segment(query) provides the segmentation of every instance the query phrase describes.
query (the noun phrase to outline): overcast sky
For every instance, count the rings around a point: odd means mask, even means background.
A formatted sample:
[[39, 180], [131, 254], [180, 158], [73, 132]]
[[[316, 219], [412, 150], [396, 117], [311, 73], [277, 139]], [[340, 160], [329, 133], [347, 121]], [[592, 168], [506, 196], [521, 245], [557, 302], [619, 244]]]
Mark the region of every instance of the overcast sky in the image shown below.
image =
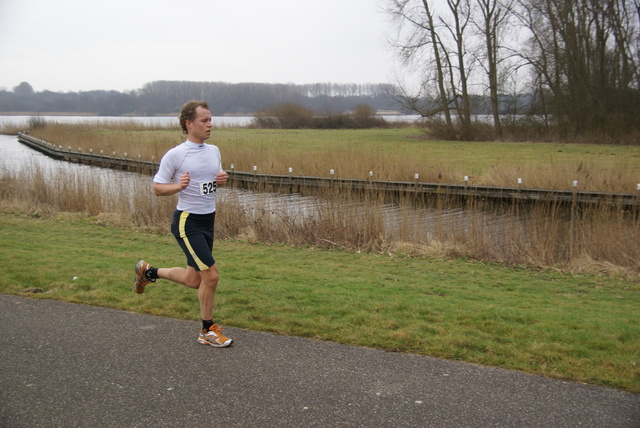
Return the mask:
[[81, 91], [97, 89], [125, 91], [142, 87], [144, 83], [160, 80], [284, 83], [386, 83], [394, 81], [393, 71], [398, 65], [385, 39], [393, 30], [381, 8], [383, 0], [115, 0], [102, 1], [81, 0], [0, 0], [0, 89], [10, 90], [25, 80], [37, 91]]

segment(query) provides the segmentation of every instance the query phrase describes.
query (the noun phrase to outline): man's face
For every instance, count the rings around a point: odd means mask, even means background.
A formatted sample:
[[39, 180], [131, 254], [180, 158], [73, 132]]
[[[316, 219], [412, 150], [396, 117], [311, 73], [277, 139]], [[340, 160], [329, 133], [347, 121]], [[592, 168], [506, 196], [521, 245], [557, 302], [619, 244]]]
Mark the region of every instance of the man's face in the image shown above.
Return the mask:
[[210, 137], [211, 130], [212, 128], [211, 115], [210, 111], [200, 106], [196, 107], [196, 118], [192, 121], [186, 121], [186, 124], [189, 140], [195, 143], [202, 143]]

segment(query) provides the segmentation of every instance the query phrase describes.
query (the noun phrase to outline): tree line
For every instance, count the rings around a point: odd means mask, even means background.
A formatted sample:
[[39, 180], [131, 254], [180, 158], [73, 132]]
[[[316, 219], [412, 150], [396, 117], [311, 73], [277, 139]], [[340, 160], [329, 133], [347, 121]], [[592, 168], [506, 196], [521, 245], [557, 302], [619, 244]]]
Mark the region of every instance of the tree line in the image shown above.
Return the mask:
[[97, 90], [93, 91], [71, 92], [34, 91], [32, 86], [28, 82], [24, 82], [9, 91], [0, 91], [0, 112], [17, 112], [40, 113], [50, 112], [67, 113], [83, 113], [114, 116], [127, 115], [153, 115], [176, 114], [187, 99], [203, 99], [208, 101], [214, 115], [249, 115], [274, 105], [294, 103], [317, 112], [343, 113], [352, 110], [360, 105], [368, 105], [377, 110], [396, 110], [401, 108], [392, 95], [395, 91], [394, 86], [387, 84], [350, 84], [320, 83], [299, 85], [294, 84], [239, 83], [170, 81], [154, 81], [143, 85], [140, 89], [127, 92]]
[[[393, 43], [406, 68], [421, 78], [417, 88], [400, 83], [401, 91], [397, 98], [406, 107], [426, 117], [437, 117], [441, 130], [472, 140], [477, 131], [472, 120], [474, 112], [474, 96], [490, 102], [493, 136], [500, 137], [504, 131], [505, 112], [527, 113], [529, 121], [536, 117], [536, 131], [563, 137], [591, 135], [614, 139], [629, 134], [637, 136], [640, 130], [640, 70], [640, 0], [387, 0], [387, 13], [395, 20], [397, 31]], [[527, 94], [528, 100], [522, 103], [522, 94]]]

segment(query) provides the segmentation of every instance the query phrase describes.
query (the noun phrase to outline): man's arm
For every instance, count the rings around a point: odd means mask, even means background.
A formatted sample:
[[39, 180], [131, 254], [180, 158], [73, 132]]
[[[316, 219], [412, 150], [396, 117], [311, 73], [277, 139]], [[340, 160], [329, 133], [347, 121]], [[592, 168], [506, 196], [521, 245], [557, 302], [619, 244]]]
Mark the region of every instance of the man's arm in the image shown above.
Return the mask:
[[188, 186], [190, 181], [190, 177], [189, 172], [187, 172], [180, 177], [180, 181], [176, 183], [168, 183], [166, 184], [154, 182], [153, 185], [153, 191], [156, 196], [169, 196], [177, 193], [183, 190]]

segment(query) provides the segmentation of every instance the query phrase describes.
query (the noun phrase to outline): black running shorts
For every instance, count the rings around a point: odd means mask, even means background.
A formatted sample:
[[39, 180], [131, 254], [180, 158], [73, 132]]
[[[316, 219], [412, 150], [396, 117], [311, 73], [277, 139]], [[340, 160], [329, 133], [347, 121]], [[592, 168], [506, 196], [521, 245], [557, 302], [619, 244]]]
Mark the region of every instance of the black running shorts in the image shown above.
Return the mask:
[[171, 230], [178, 243], [187, 257], [187, 265], [193, 267], [197, 271], [205, 270], [216, 264], [212, 254], [214, 231], [215, 212], [208, 214], [194, 214], [183, 211], [176, 210], [174, 213]]

